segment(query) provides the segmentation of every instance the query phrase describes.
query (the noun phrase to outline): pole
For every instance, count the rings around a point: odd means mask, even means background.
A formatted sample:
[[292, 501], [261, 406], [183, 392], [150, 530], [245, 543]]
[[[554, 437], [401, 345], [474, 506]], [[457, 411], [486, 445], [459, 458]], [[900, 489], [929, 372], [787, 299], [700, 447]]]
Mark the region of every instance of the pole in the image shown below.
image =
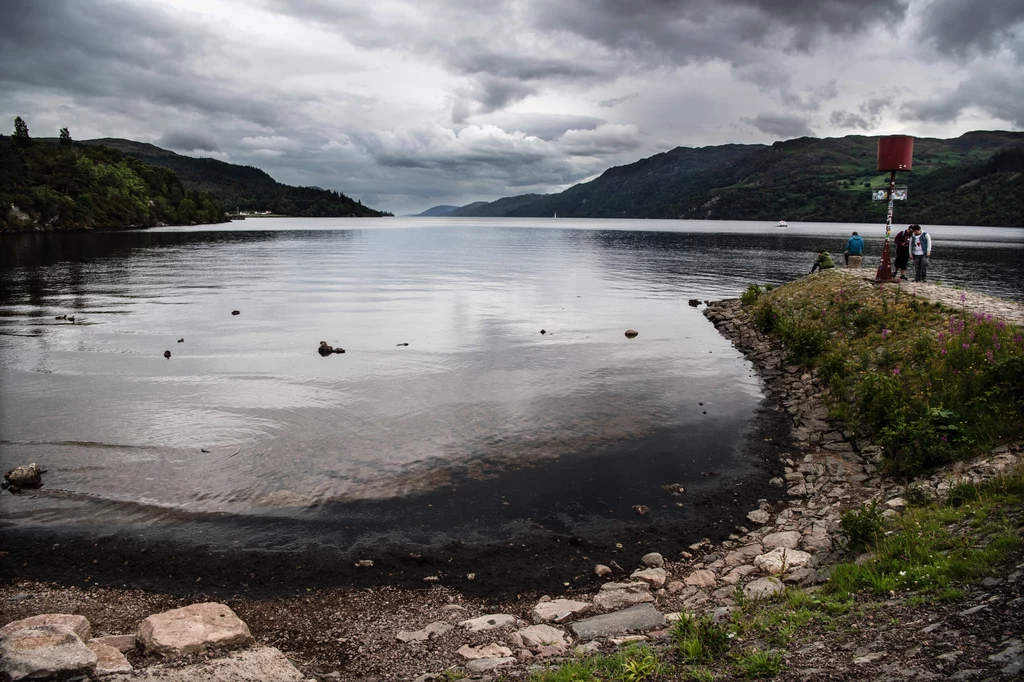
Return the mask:
[[885, 239], [878, 269], [877, 270], [875, 280], [877, 282], [889, 282], [893, 281], [892, 272], [890, 248], [891, 227], [894, 204], [894, 195], [896, 176], [896, 172], [894, 169], [890, 174], [888, 201], [888, 206], [885, 230]]

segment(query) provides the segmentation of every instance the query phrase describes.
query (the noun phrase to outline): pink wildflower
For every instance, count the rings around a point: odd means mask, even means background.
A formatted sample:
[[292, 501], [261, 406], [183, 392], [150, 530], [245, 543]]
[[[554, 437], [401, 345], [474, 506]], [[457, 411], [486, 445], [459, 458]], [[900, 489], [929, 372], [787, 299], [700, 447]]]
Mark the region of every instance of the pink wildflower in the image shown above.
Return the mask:
[[962, 346], [963, 350], [964, 348], [965, 350], [970, 348], [970, 344], [966, 343], [963, 343]]
[[892, 373], [894, 376], [898, 376], [902, 373], [901, 372], [900, 368], [896, 367], [892, 369]]
[[993, 354], [993, 353], [990, 349], [986, 354], [986, 358], [987, 358], [989, 362], [995, 364], [995, 360]]

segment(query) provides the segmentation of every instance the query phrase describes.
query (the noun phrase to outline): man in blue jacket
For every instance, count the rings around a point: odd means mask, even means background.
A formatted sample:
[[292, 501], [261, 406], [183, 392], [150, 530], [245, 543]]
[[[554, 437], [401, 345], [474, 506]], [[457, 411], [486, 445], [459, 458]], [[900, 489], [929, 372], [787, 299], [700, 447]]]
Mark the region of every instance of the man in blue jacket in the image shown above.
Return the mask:
[[844, 254], [844, 259], [847, 267], [849, 267], [849, 256], [862, 256], [864, 248], [864, 241], [862, 237], [861, 238], [855, 230], [848, 240]]

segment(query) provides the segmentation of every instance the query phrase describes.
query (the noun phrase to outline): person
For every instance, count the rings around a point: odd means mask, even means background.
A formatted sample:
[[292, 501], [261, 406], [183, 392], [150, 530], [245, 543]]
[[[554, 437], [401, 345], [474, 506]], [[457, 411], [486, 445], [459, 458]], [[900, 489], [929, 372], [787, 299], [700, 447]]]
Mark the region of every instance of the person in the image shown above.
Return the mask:
[[899, 277], [902, 281], [907, 279], [906, 272], [910, 256], [909, 245], [915, 225], [910, 225], [905, 230], [901, 231], [895, 236], [894, 241], [896, 248], [895, 269], [901, 273]]
[[846, 266], [849, 267], [850, 261], [850, 256], [854, 256], [858, 257], [862, 256], [864, 248], [864, 239], [858, 235], [858, 232], [854, 231], [847, 242], [845, 251], [844, 252], [844, 258]]
[[912, 226], [913, 231], [910, 241], [910, 252], [915, 264], [915, 282], [926, 282], [926, 272], [932, 249], [932, 243], [930, 235], [922, 230], [921, 226], [916, 224]]
[[826, 250], [819, 250], [817, 259], [813, 266], [810, 273], [814, 273], [818, 269], [824, 270], [834, 268], [835, 266], [831, 256]]

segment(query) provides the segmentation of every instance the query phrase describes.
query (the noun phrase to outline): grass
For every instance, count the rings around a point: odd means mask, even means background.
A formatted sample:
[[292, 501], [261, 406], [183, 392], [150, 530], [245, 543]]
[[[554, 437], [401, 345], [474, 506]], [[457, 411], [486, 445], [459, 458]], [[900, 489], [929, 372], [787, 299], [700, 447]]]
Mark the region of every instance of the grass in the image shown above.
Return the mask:
[[872, 546], [873, 558], [860, 564], [846, 563], [835, 566], [824, 591], [835, 599], [846, 599], [861, 590], [884, 596], [893, 596], [899, 593], [913, 593], [914, 602], [954, 600], [961, 595], [958, 585], [989, 573], [1023, 543], [1017, 531], [1021, 508], [1024, 504], [1024, 469], [980, 484], [962, 484], [953, 486], [944, 500], [909, 507], [902, 516], [888, 521]]
[[1018, 327], [991, 316], [950, 309], [911, 296], [898, 287], [879, 287], [833, 271], [802, 278], [772, 291], [751, 285], [741, 298], [758, 328], [783, 340], [792, 361], [814, 370], [827, 388], [826, 397], [831, 414], [846, 421], [849, 429], [872, 433], [885, 450], [885, 472], [904, 480], [934, 467], [974, 455], [990, 446], [1024, 436], [1024, 332]]
[[782, 669], [782, 654], [772, 651], [760, 651], [755, 649], [744, 653], [736, 659], [736, 666], [746, 678], [768, 678], [775, 677]]

